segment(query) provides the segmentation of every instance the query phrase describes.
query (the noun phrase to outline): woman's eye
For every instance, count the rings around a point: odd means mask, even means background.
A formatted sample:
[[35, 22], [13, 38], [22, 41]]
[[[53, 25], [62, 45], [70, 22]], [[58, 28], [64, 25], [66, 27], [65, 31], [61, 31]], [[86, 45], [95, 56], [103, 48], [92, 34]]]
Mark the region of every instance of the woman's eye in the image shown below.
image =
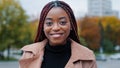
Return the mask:
[[66, 21], [62, 21], [61, 20], [60, 25], [66, 25]]
[[52, 26], [53, 23], [51, 22], [46, 22], [47, 27], [48, 26]]

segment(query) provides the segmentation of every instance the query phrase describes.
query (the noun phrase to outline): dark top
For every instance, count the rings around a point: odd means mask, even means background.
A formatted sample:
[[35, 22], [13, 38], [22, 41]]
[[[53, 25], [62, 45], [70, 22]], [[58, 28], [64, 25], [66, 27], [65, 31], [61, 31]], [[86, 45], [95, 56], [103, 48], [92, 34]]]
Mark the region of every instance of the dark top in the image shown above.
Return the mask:
[[51, 46], [48, 42], [47, 45], [45, 47], [44, 58], [43, 56], [44, 59], [42, 63], [42, 67], [40, 68], [64, 68], [68, 61], [71, 55], [71, 43], [69, 39], [65, 45], [53, 46]]

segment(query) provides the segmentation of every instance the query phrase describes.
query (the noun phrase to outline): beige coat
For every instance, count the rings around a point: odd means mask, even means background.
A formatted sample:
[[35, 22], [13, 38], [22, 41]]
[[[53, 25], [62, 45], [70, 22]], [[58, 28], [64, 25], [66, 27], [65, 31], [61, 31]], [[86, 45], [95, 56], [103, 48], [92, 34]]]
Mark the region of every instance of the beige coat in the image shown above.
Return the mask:
[[[66, 68], [97, 68], [96, 63], [95, 57], [92, 51], [85, 47], [79, 44], [72, 40], [71, 45], [71, 52], [72, 50], [71, 54], [72, 53], [70, 58], [68, 62], [65, 67]], [[48, 40], [44, 40], [44, 41], [28, 45], [24, 46], [22, 49], [24, 52], [20, 60], [19, 59], [19, 64], [20, 68], [40, 68], [43, 60], [44, 50], [45, 45], [47, 41]]]

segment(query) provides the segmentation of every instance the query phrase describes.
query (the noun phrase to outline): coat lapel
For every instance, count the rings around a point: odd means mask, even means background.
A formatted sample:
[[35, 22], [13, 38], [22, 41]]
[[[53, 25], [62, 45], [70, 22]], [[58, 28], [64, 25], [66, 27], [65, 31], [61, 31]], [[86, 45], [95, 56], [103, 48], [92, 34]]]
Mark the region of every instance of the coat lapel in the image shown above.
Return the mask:
[[[45, 41], [35, 43], [33, 44], [28, 45], [24, 46], [21, 50], [23, 50], [25, 52], [29, 53], [30, 52], [33, 56], [34, 57], [27, 56], [27, 55], [19, 60], [19, 64], [20, 63], [22, 67], [19, 68], [39, 68], [40, 68], [43, 60], [44, 50], [44, 48], [46, 44], [47, 40], [43, 40]], [[26, 57], [28, 58], [25, 58]], [[27, 63], [29, 64], [26, 64]], [[24, 66], [25, 67], [23, 67], [23, 66]]]
[[[87, 48], [79, 44], [72, 40], [70, 41], [72, 41], [71, 44], [71, 54], [72, 52], [70, 59], [66, 65], [65, 68], [75, 68], [75, 62], [83, 60], [95, 60], [94, 55], [93, 57], [93, 52], [91, 51]], [[82, 68], [82, 63], [80, 61], [79, 65], [80, 63], [79, 68]]]

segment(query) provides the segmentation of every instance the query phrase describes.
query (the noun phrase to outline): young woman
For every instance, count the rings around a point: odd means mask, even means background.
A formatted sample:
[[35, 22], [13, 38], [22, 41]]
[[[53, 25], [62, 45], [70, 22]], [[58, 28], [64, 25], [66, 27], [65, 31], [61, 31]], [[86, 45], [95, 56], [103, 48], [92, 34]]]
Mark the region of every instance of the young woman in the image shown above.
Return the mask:
[[28, 45], [24, 46], [22, 49], [24, 53], [23, 53], [22, 57], [19, 62], [20, 66], [20, 68], [97, 68], [96, 64], [95, 57], [92, 51], [85, 47], [81, 45], [80, 44], [79, 38], [77, 32], [77, 27], [75, 18], [72, 10], [69, 5], [62, 1], [53, 1], [46, 4], [41, 13], [38, 29], [37, 35], [35, 39], [35, 43]]

